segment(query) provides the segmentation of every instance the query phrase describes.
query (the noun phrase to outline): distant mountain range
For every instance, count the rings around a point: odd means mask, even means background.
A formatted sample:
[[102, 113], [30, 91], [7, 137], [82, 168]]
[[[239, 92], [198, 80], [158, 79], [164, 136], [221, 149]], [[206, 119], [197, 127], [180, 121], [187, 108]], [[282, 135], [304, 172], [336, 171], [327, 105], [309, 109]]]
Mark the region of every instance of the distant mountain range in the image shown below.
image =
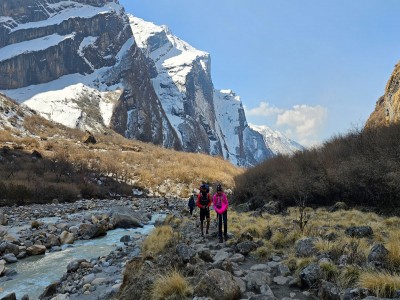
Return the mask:
[[276, 155], [280, 154], [285, 155], [290, 155], [297, 151], [301, 151], [305, 149], [303, 146], [292, 140], [288, 138], [280, 132], [273, 130], [267, 126], [257, 125], [250, 124], [250, 127], [254, 130], [260, 133], [263, 137], [265, 144], [268, 145], [272, 152]]
[[266, 128], [261, 134], [258, 128], [249, 126], [239, 97], [230, 90], [215, 90], [210, 73], [211, 64], [209, 54], [194, 48], [171, 33], [166, 26], [158, 26], [127, 14], [117, 0], [111, 1], [104, 0], [46, 1], [27, 0], [23, 2], [12, 0], [3, 0], [0, 4], [0, 92], [40, 113], [44, 117], [71, 127], [101, 132], [108, 127], [127, 137], [153, 143], [178, 150], [206, 153], [224, 158], [239, 166], [252, 166], [279, 153], [288, 154], [303, 147], [275, 132], [267, 136], [263, 133], [271, 130]]

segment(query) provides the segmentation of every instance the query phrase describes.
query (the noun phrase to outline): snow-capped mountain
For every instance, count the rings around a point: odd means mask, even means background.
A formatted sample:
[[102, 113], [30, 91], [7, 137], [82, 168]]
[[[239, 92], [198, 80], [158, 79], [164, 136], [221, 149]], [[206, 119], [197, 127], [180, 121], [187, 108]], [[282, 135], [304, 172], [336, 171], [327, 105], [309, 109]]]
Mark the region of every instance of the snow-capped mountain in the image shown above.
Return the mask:
[[172, 34], [166, 26], [158, 26], [126, 14], [117, 0], [26, 0], [22, 2], [14, 0], [1, 0], [0, 8], [0, 92], [37, 111], [44, 117], [71, 127], [101, 132], [108, 127], [129, 138], [161, 145], [168, 148], [193, 152], [201, 152], [222, 157], [241, 167], [254, 165], [274, 155], [268, 144], [264, 142], [262, 135], [248, 126], [240, 98], [231, 91], [214, 89], [210, 71], [211, 61], [208, 53], [196, 49]]
[[107, 126], [128, 137], [163, 145], [170, 148], [182, 149], [174, 130], [166, 117], [151, 83], [146, 58], [137, 47], [129, 25], [129, 20], [118, 0], [59, 0], [45, 1], [27, 0], [22, 3], [12, 0], [2, 0], [0, 6], [0, 88], [4, 94], [36, 110], [44, 117], [71, 127], [93, 130], [100, 130]]
[[257, 125], [249, 124], [250, 127], [261, 134], [263, 137], [264, 141], [269, 147], [275, 155], [282, 154], [286, 155], [290, 155], [297, 151], [301, 151], [305, 149], [305, 148], [296, 142], [290, 139], [278, 131], [276, 131], [267, 126], [263, 125]]
[[159, 26], [130, 15], [131, 27], [137, 44], [152, 64], [152, 80], [153, 86], [172, 125], [175, 129], [185, 151], [204, 151], [214, 155], [220, 155], [238, 165], [243, 166], [254, 165], [274, 155], [262, 141], [262, 137], [256, 132], [249, 128], [246, 119], [240, 98], [230, 91], [226, 90], [215, 90], [212, 83], [210, 67], [210, 57], [208, 53], [196, 49], [172, 34], [166, 26]]

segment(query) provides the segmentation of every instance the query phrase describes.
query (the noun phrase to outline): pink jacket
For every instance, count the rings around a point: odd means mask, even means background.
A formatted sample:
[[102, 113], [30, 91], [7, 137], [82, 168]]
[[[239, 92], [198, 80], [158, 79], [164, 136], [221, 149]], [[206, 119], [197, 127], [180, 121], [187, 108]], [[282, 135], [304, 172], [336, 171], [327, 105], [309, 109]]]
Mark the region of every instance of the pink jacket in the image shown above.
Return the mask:
[[[219, 214], [223, 214], [228, 208], [228, 200], [225, 193], [222, 192], [219, 196], [218, 193], [214, 194], [213, 199], [213, 206], [215, 211]], [[219, 206], [218, 204], [220, 204], [220, 208]]]

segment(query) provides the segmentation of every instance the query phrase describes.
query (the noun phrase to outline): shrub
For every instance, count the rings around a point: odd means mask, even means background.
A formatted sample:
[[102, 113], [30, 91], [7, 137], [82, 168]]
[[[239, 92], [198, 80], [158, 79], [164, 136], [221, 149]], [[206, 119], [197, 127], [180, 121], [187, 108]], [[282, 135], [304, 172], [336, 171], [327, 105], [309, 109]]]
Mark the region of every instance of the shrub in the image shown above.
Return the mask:
[[306, 205], [332, 206], [337, 200], [345, 199], [345, 205], [358, 205], [375, 206], [393, 212], [393, 208], [399, 208], [400, 182], [400, 162], [398, 152], [398, 142], [400, 138], [400, 124], [374, 129], [354, 129], [345, 136], [335, 136], [318, 148], [308, 149], [290, 156], [279, 155], [260, 164], [235, 177], [234, 202], [239, 203], [247, 202], [251, 199], [261, 199], [267, 195], [271, 199], [279, 201], [286, 206], [294, 206], [299, 199], [307, 199]]

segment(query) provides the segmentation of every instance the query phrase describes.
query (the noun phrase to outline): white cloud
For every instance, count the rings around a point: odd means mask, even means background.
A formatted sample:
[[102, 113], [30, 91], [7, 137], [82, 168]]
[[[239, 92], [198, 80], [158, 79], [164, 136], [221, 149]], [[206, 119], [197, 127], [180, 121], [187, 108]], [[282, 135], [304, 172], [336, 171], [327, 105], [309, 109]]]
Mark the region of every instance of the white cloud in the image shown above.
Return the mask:
[[268, 116], [278, 114], [282, 112], [283, 112], [283, 110], [269, 104], [270, 103], [264, 102], [260, 102], [259, 106], [255, 108], [248, 110], [247, 110], [245, 106], [246, 111], [246, 115], [255, 116]]
[[286, 128], [286, 133], [289, 137], [294, 139], [304, 146], [312, 146], [318, 144], [318, 135], [324, 124], [327, 118], [328, 113], [326, 108], [319, 105], [315, 106], [303, 105], [295, 105], [292, 109], [284, 111], [277, 116], [276, 124], [281, 127]]

